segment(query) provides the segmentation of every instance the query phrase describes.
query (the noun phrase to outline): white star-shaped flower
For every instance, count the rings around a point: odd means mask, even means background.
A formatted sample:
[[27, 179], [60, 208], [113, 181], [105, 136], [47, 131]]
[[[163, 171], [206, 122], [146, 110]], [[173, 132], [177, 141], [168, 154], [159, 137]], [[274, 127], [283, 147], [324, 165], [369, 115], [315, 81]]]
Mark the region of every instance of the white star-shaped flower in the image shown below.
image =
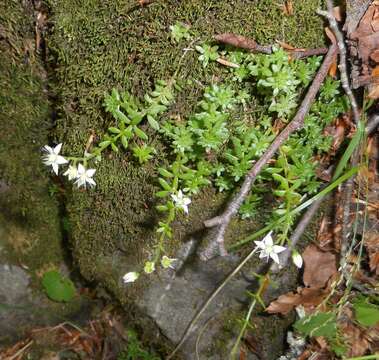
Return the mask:
[[77, 183], [78, 187], [82, 186], [86, 187], [87, 182], [90, 186], [95, 186], [96, 184], [94, 180], [92, 178], [96, 171], [95, 169], [87, 169], [81, 164], [79, 164], [78, 167], [77, 171], [77, 175], [75, 183], [76, 185]]
[[191, 199], [187, 197], [184, 196], [181, 190], [179, 190], [177, 194], [171, 194], [171, 196], [175, 204], [175, 207], [182, 210], [187, 214], [188, 214], [188, 206], [191, 202]]
[[62, 145], [62, 143], [59, 144], [53, 148], [47, 145], [46, 145], [41, 149], [46, 153], [43, 157], [43, 161], [46, 166], [52, 166], [53, 172], [57, 175], [58, 175], [58, 171], [59, 165], [65, 164], [69, 161], [63, 157], [64, 156], [59, 155]]
[[64, 176], [68, 176], [68, 179], [71, 180], [76, 179], [78, 176], [78, 169], [74, 166], [70, 165], [68, 169], [67, 169], [65, 173], [63, 173]]
[[286, 248], [282, 246], [276, 245], [273, 244], [273, 240], [271, 235], [273, 231], [271, 231], [261, 240], [263, 241], [256, 241], [255, 240], [256, 248], [260, 250], [260, 253], [259, 258], [265, 258], [269, 259], [270, 258], [274, 260], [278, 265], [279, 263], [279, 259], [278, 254], [286, 250]]
[[126, 273], [123, 277], [124, 284], [125, 283], [133, 282], [137, 280], [139, 276], [139, 273], [137, 272], [130, 272]]

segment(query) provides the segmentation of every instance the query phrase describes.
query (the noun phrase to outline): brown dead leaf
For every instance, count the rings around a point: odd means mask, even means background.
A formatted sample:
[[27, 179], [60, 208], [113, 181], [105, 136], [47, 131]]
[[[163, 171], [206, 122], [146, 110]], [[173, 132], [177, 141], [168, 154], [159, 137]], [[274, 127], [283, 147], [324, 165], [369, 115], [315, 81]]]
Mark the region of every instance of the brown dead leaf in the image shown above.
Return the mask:
[[276, 300], [271, 302], [269, 306], [266, 309], [267, 312], [272, 314], [275, 313], [279, 313], [285, 315], [287, 314], [297, 306], [300, 304], [300, 295], [292, 292], [279, 296]]
[[[378, 63], [379, 63], [379, 50], [377, 50], [373, 51], [370, 55], [370, 59], [375, 62]], [[374, 73], [375, 68], [373, 71]], [[373, 76], [375, 76], [374, 74]]]
[[287, 0], [281, 7], [284, 14], [288, 16], [292, 16], [294, 12], [293, 9], [293, 4], [292, 0]]
[[376, 6], [374, 10], [373, 16], [370, 24], [373, 31], [375, 32], [379, 31], [379, 8]]
[[156, 0], [138, 0], [138, 3], [142, 6], [146, 6], [154, 2]]
[[364, 332], [358, 327], [353, 325], [353, 323], [349, 321], [340, 323], [340, 328], [343, 335], [347, 343], [350, 345], [348, 353], [346, 354], [348, 357], [363, 356], [369, 348], [369, 343], [364, 336]]
[[325, 27], [325, 33], [327, 37], [328, 37], [332, 44], [337, 44], [337, 41], [335, 36], [333, 32], [329, 27]]
[[337, 57], [335, 56], [334, 60], [330, 66], [329, 70], [328, 71], [328, 75], [334, 78], [336, 77], [338, 67], [337, 62]]
[[337, 6], [333, 8], [333, 15], [337, 21], [337, 22], [341, 22], [343, 17], [343, 8], [342, 10], [341, 6]]
[[365, 233], [364, 244], [368, 252], [369, 256], [369, 263], [370, 269], [371, 271], [376, 273], [376, 275], [379, 275], [379, 233], [375, 231], [369, 231]]
[[326, 296], [328, 292], [325, 290], [317, 288], [303, 288], [299, 287], [297, 290], [297, 293], [292, 292], [279, 296], [277, 300], [272, 301], [266, 309], [267, 313], [279, 313], [283, 315], [287, 314], [297, 306], [299, 305], [303, 305], [305, 309], [306, 313], [311, 313], [323, 300]]
[[323, 288], [326, 284], [329, 279], [337, 272], [336, 263], [336, 256], [329, 252], [324, 252], [320, 250], [314, 245], [309, 245], [305, 250], [302, 255], [304, 262], [304, 268], [303, 281], [306, 286], [313, 288]]
[[379, 85], [372, 85], [370, 89], [368, 94], [368, 98], [373, 99], [374, 99], [374, 100], [379, 98]]

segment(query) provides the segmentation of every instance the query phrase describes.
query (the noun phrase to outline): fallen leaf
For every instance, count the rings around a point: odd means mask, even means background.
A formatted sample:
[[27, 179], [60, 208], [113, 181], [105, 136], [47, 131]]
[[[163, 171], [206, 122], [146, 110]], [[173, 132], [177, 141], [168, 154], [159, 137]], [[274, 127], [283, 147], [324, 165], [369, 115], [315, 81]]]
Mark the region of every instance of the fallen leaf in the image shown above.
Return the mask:
[[305, 250], [302, 255], [304, 262], [304, 268], [303, 281], [306, 286], [314, 288], [320, 288], [324, 287], [329, 279], [337, 272], [336, 263], [336, 256], [329, 252], [324, 252], [320, 250], [314, 245], [309, 245]]
[[341, 22], [343, 17], [343, 11], [341, 7], [342, 6], [337, 6], [333, 8], [333, 15], [337, 21], [337, 22]]
[[329, 291], [317, 288], [303, 288], [299, 287], [297, 290], [297, 293], [292, 292], [279, 296], [276, 300], [272, 301], [266, 309], [267, 313], [279, 313], [283, 315], [287, 314], [297, 306], [302, 304], [306, 313], [312, 313], [323, 300], [327, 295]]
[[328, 75], [334, 78], [336, 77], [338, 67], [337, 62], [337, 55], [336, 57], [335, 55], [334, 60], [330, 66], [329, 70], [328, 71]]
[[379, 233], [375, 231], [369, 231], [365, 233], [364, 244], [368, 252], [369, 256], [369, 262], [370, 270], [378, 275], [379, 275]]
[[368, 98], [373, 99], [378, 99], [379, 97], [379, 85], [373, 85], [370, 90], [368, 94]]
[[283, 315], [287, 314], [297, 306], [300, 304], [300, 295], [292, 292], [279, 296], [276, 300], [271, 302], [270, 305], [266, 308], [266, 312], [273, 314], [274, 313], [279, 313]]
[[[377, 63], [379, 63], [379, 49], [374, 51], [370, 54], [370, 56], [371, 60], [372, 60]], [[379, 71], [376, 71], [376, 75], [374, 75], [374, 71], [379, 67], [377, 65], [372, 72], [373, 77], [374, 76], [378, 76], [379, 75]]]
[[364, 355], [369, 348], [368, 340], [364, 338], [364, 334], [362, 330], [358, 327], [353, 325], [350, 321], [340, 323], [341, 334], [343, 334], [346, 342], [350, 345], [348, 353], [346, 355], [349, 357], [360, 356]]
[[282, 6], [282, 10], [285, 15], [289, 16], [293, 15], [294, 11], [293, 10], [293, 5], [292, 0], [287, 0]]
[[337, 44], [337, 41], [335, 36], [333, 32], [329, 27], [325, 27], [325, 30], [324, 28], [327, 37], [328, 37], [332, 44]]

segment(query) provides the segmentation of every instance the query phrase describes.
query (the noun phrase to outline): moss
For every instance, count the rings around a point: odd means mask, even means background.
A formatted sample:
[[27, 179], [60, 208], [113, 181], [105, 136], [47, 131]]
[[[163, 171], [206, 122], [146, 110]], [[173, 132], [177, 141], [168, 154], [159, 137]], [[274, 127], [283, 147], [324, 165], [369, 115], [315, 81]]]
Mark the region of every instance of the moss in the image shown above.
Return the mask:
[[[168, 79], [178, 68], [186, 43], [174, 44], [170, 39], [169, 26], [179, 21], [190, 25], [197, 38], [209, 41], [215, 33], [232, 32], [252, 37], [263, 44], [271, 44], [277, 39], [299, 47], [316, 47], [323, 44], [322, 20], [314, 14], [322, 1], [305, 0], [294, 5], [295, 14], [290, 17], [284, 16], [276, 1], [207, 1], [201, 0], [179, 1], [156, 1], [145, 7], [139, 7], [134, 0], [85, 0], [78, 3], [73, 0], [48, 0], [54, 27], [48, 42], [51, 55], [55, 57], [56, 89], [59, 94], [59, 119], [55, 134], [56, 140], [65, 142], [65, 152], [81, 154], [92, 131], [99, 137], [112, 120], [104, 112], [101, 105], [104, 93], [115, 87], [121, 87], [141, 97], [157, 79]], [[120, 285], [120, 274], [133, 268], [148, 256], [155, 237], [154, 228], [157, 218], [154, 208], [155, 174], [152, 165], [136, 166], [125, 153], [117, 156], [110, 155], [97, 166], [96, 180], [98, 184], [95, 190], [81, 192], [74, 189], [69, 197], [68, 208], [72, 233], [72, 245], [75, 258], [83, 274], [87, 279], [96, 280], [116, 294], [123, 302], [126, 298]], [[210, 65], [204, 70], [197, 60], [198, 54], [189, 50], [183, 59], [178, 74], [178, 79], [189, 80], [170, 113], [184, 117], [192, 111], [202, 91], [202, 85], [214, 81], [225, 74], [225, 70]], [[213, 190], [207, 190], [194, 200], [191, 218], [177, 220], [175, 238], [170, 246], [174, 247], [189, 231], [199, 229], [202, 220], [218, 210], [224, 198], [215, 196]], [[235, 238], [244, 232], [239, 222], [230, 232]]]
[[0, 117], [0, 205], [1, 212], [0, 223], [3, 233], [2, 239], [7, 243], [1, 244], [9, 249], [11, 256], [27, 266], [32, 270], [40, 268], [45, 262], [58, 263], [62, 260], [61, 239], [57, 202], [48, 195], [49, 181], [47, 172], [41, 163], [40, 150], [41, 146], [47, 143], [50, 124], [50, 113], [47, 98], [41, 78], [44, 74], [40, 63], [34, 55], [34, 32], [32, 10], [22, 8], [18, 1], [7, 1], [0, 4], [0, 19], [2, 23], [0, 41], [0, 106], [1, 110]]

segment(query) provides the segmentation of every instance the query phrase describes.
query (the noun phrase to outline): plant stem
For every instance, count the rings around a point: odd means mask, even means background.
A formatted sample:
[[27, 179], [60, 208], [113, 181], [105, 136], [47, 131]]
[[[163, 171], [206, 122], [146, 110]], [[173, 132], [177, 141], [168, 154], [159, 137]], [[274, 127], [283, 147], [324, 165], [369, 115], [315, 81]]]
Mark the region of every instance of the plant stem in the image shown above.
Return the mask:
[[257, 176], [270, 159], [271, 159], [279, 148], [289, 137], [293, 133], [303, 127], [304, 123], [304, 119], [308, 112], [327, 74], [331, 64], [337, 51], [337, 47], [333, 43], [330, 47], [327, 54], [310, 87], [297, 113], [291, 122], [287, 126], [275, 139], [266, 151], [250, 170], [246, 176], [240, 190], [232, 199], [227, 206], [223, 214], [212, 219], [205, 221], [204, 224], [207, 228], [213, 227], [217, 227], [216, 234], [214, 238], [200, 255], [203, 260], [207, 260], [215, 256], [215, 247], [222, 256], [227, 254], [224, 244], [224, 235], [231, 220], [238, 211], [243, 202], [248, 195]]

